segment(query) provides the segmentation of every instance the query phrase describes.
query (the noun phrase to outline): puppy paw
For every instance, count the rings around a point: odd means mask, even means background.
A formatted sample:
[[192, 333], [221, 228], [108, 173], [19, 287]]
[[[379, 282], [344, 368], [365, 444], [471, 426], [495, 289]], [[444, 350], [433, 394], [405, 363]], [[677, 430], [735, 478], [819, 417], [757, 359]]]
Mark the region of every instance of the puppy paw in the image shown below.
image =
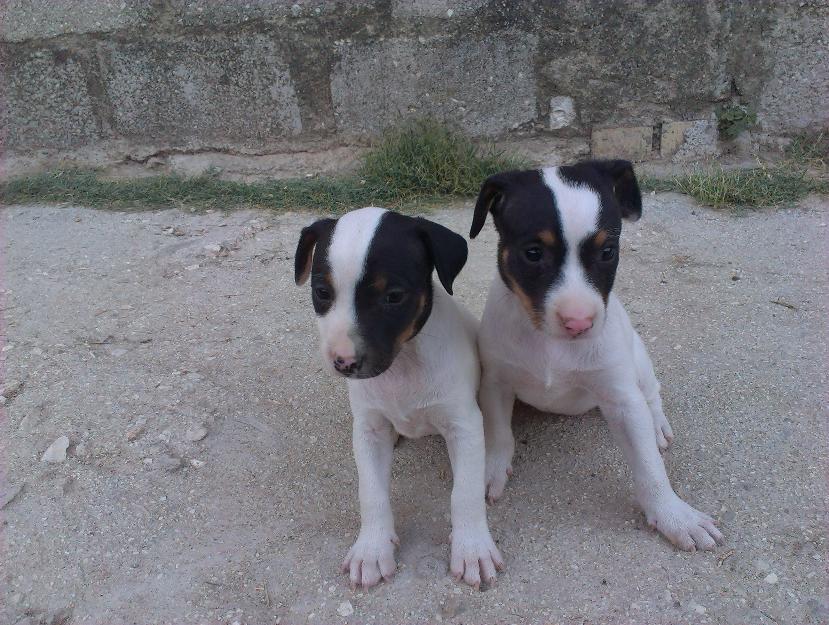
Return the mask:
[[647, 521], [649, 525], [657, 530], [676, 546], [684, 551], [709, 550], [715, 549], [716, 545], [724, 543], [724, 537], [715, 525], [715, 521], [709, 516], [695, 509], [683, 501], [678, 496], [674, 495], [669, 499], [654, 506], [647, 513]]
[[351, 548], [342, 564], [342, 572], [349, 574], [352, 590], [359, 586], [369, 588], [379, 583], [381, 579], [388, 580], [393, 576], [396, 570], [396, 563], [394, 555], [395, 546], [399, 544], [399, 540], [394, 532], [369, 535], [361, 533], [357, 540]]
[[453, 530], [451, 540], [450, 572], [457, 582], [461, 580], [477, 589], [480, 588], [481, 580], [491, 585], [495, 580], [497, 575], [496, 571], [502, 570], [504, 566], [504, 561], [491, 536], [488, 529], [486, 527], [476, 530]]
[[487, 500], [490, 504], [494, 504], [503, 494], [508, 478], [512, 476], [513, 469], [511, 465], [509, 456], [490, 456], [488, 453], [486, 463], [486, 496]]
[[665, 453], [672, 444], [674, 437], [673, 431], [664, 414], [653, 416], [656, 438], [658, 447], [661, 453]]

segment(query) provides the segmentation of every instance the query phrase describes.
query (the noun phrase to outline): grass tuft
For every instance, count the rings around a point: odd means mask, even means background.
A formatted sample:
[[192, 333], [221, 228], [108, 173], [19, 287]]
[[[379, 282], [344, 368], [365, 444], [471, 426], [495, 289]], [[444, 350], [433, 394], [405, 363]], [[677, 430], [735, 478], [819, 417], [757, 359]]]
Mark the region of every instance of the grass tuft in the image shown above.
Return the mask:
[[214, 171], [195, 177], [168, 175], [116, 180], [104, 178], [99, 172], [86, 170], [58, 170], [11, 180], [0, 186], [0, 200], [5, 204], [38, 202], [75, 204], [110, 209], [188, 207], [209, 208], [256, 207], [283, 211], [306, 209], [340, 213], [360, 206], [375, 205], [404, 209], [434, 204], [458, 196], [470, 196], [477, 193], [483, 180], [491, 174], [527, 165], [522, 160], [497, 151], [491, 146], [478, 146], [462, 134], [432, 121], [424, 120], [387, 132], [367, 156], [358, 172], [352, 176], [300, 178], [249, 183], [221, 180]]

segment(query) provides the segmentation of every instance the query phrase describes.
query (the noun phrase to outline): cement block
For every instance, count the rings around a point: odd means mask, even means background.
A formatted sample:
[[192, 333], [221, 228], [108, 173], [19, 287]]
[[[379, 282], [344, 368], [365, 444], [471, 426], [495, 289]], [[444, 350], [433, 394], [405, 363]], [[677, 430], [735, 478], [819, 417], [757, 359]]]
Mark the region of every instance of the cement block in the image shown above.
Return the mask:
[[427, 40], [397, 39], [366, 44], [346, 44], [341, 49], [341, 56], [332, 73], [331, 90], [338, 130], [342, 131], [374, 133], [405, 118], [430, 116], [457, 125], [472, 135], [497, 135], [535, 119], [536, 113], [536, 84], [532, 67], [537, 40], [534, 35], [519, 31], [503, 31], [481, 40], [438, 37]]
[[105, 87], [113, 108], [113, 124], [117, 133], [142, 140], [207, 141], [237, 140], [257, 144], [267, 139], [298, 134], [302, 129], [299, 106], [288, 67], [274, 42], [262, 36], [249, 36], [237, 39], [198, 39], [170, 42], [147, 42], [103, 45]]
[[593, 129], [591, 139], [591, 153], [594, 158], [622, 158], [637, 161], [652, 159], [653, 128], [649, 126]]
[[25, 150], [39, 148], [69, 148], [93, 141], [99, 136], [93, 100], [88, 90], [88, 72], [82, 59], [65, 50], [42, 50], [35, 52], [10, 52], [2, 56], [0, 74], [5, 75], [5, 106], [0, 106], [0, 126], [6, 129], [5, 146], [11, 149]]
[[43, 39], [70, 33], [79, 34], [98, 32], [107, 32], [139, 26], [150, 18], [153, 8], [153, 0], [55, 0], [43, 1], [21, 0], [8, 0], [2, 4], [0, 20], [0, 40], [10, 42], [18, 42], [36, 38]]
[[688, 121], [672, 121], [663, 123], [660, 146], [660, 155], [664, 158], [671, 158], [676, 162], [686, 162], [714, 156], [720, 153], [718, 145], [718, 136], [716, 118]]
[[775, 60], [770, 79], [766, 81], [762, 91], [758, 111], [758, 121], [762, 129], [768, 132], [791, 132], [801, 129], [812, 129], [816, 130], [829, 128], [829, 7], [804, 7], [800, 10], [792, 3], [781, 3], [786, 9], [770, 36], [769, 49]]

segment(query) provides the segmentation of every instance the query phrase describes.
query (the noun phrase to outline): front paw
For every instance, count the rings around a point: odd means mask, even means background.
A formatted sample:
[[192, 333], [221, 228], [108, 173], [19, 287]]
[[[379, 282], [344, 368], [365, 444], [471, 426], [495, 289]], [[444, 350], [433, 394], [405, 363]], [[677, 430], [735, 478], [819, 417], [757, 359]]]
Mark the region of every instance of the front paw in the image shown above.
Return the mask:
[[361, 532], [357, 540], [351, 548], [342, 564], [342, 573], [349, 573], [352, 590], [360, 586], [368, 588], [379, 583], [381, 579], [388, 580], [393, 576], [396, 570], [396, 563], [394, 555], [395, 546], [399, 544], [399, 539], [393, 531], [368, 534]]
[[503, 494], [508, 478], [512, 476], [513, 470], [511, 464], [511, 453], [487, 453], [486, 462], [486, 496], [488, 503], [494, 504]]
[[494, 582], [497, 575], [496, 571], [504, 569], [504, 561], [487, 528], [474, 530], [453, 530], [451, 540], [450, 572], [457, 582], [461, 580], [478, 589], [482, 580], [490, 584]]
[[646, 509], [647, 521], [650, 526], [656, 529], [676, 546], [684, 551], [707, 550], [714, 550], [717, 544], [722, 544], [725, 538], [715, 526], [714, 520], [709, 516], [695, 509], [674, 494], [666, 500], [659, 502]]

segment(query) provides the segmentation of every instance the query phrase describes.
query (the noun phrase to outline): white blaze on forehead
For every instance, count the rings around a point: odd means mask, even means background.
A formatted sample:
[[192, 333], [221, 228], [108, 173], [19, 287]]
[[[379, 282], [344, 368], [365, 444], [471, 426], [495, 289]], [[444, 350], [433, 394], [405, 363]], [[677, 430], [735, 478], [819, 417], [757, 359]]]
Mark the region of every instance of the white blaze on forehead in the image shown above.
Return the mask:
[[603, 308], [602, 300], [597, 290], [588, 282], [580, 257], [581, 242], [598, 229], [598, 221], [600, 209], [600, 201], [598, 194], [585, 185], [575, 185], [566, 181], [560, 174], [559, 167], [542, 169], [544, 183], [552, 190], [563, 236], [567, 250], [562, 269], [562, 277], [552, 285], [544, 300], [548, 323], [555, 323], [556, 316], [579, 318], [589, 317], [600, 318]]
[[598, 229], [598, 220], [600, 209], [600, 200], [597, 193], [585, 185], [575, 185], [565, 180], [561, 175], [558, 167], [542, 169], [544, 182], [551, 190], [554, 196], [565, 240], [569, 248], [577, 247], [581, 241]]
[[368, 249], [382, 217], [387, 211], [381, 208], [369, 207], [352, 211], [339, 218], [333, 233], [328, 252], [328, 259], [339, 304], [340, 295], [347, 296], [348, 291], [352, 297], [354, 287], [363, 274]]

